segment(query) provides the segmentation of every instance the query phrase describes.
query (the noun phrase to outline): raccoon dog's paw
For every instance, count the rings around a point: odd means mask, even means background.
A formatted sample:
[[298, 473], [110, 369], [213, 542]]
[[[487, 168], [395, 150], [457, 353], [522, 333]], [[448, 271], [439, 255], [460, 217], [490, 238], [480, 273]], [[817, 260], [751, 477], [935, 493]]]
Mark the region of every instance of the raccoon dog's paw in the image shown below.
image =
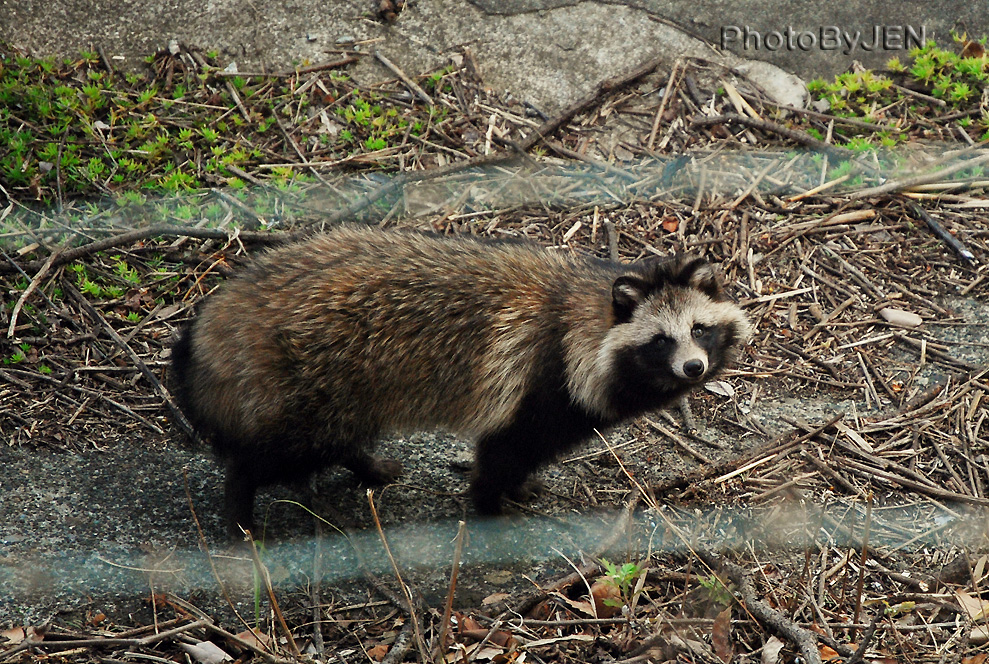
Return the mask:
[[531, 478], [519, 485], [507, 491], [505, 495], [509, 499], [516, 502], [523, 503], [528, 502], [538, 497], [545, 492], [546, 488], [545, 484], [539, 479]]
[[471, 492], [476, 510], [480, 515], [489, 516], [502, 515], [504, 511], [502, 502], [504, 498], [520, 503], [528, 502], [542, 493], [545, 488], [543, 483], [537, 479], [527, 479], [518, 484], [505, 484], [492, 481], [488, 477], [477, 476], [471, 486]]

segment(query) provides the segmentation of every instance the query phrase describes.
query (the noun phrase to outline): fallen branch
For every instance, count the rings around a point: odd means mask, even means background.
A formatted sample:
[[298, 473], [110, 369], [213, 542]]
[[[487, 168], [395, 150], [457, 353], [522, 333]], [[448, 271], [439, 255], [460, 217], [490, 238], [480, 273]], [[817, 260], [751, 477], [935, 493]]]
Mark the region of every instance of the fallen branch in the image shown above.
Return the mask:
[[18, 299], [11, 314], [7, 334], [7, 338], [13, 338], [19, 314], [26, 300], [49, 272], [52, 266], [59, 255], [58, 251], [51, 254], [43, 265], [37, 272], [31, 282]]
[[434, 101], [417, 83], [379, 51], [375, 49], [374, 54], [376, 59], [399, 78], [417, 97], [429, 106], [435, 105]]
[[[649, 60], [627, 73], [602, 81], [593, 91], [535, 129], [523, 141], [511, 144], [512, 150], [485, 155], [440, 167], [422, 171], [404, 171], [384, 185], [362, 197], [347, 207], [318, 222], [318, 231], [352, 218], [378, 200], [403, 188], [407, 184], [425, 181], [479, 167], [503, 164], [517, 158], [542, 141], [578, 114], [594, 106], [605, 95], [628, 85], [656, 69], [665, 58], [660, 57]], [[308, 228], [289, 234], [293, 240], [313, 233]]]
[[787, 128], [773, 122], [744, 116], [737, 114], [724, 114], [715, 116], [696, 118], [690, 121], [690, 127], [699, 127], [720, 124], [736, 123], [770, 133], [774, 133], [798, 143], [843, 160], [853, 159], [857, 154], [850, 150], [826, 143], [805, 133]]
[[808, 664], [823, 664], [817, 642], [817, 635], [810, 631], [801, 627], [765, 602], [757, 597], [754, 585], [748, 574], [739, 566], [721, 557], [699, 551], [696, 554], [712, 569], [723, 571], [738, 588], [743, 606], [751, 615], [777, 635], [794, 643]]
[[989, 152], [984, 152], [973, 158], [959, 162], [940, 170], [909, 177], [898, 180], [891, 180], [882, 185], [850, 193], [849, 198], [853, 200], [886, 194], [921, 185], [944, 181], [946, 177], [962, 170], [974, 167], [989, 161]]
[[922, 218], [931, 230], [937, 236], [962, 258], [970, 262], [975, 260], [974, 254], [966, 248], [964, 244], [949, 232], [922, 207], [915, 203], [911, 202], [908, 207], [918, 216]]
[[38, 648], [46, 650], [63, 650], [84, 647], [90, 648], [95, 647], [137, 648], [155, 644], [178, 635], [185, 633], [197, 628], [208, 626], [212, 621], [208, 619], [201, 619], [182, 626], [140, 638], [95, 638], [85, 639], [45, 640], [28, 637], [13, 647], [4, 652], [0, 653], [0, 660], [5, 660], [18, 653], [33, 648]]
[[[152, 226], [115, 235], [62, 251], [51, 262], [49, 269], [63, 265], [104, 250], [130, 244], [142, 240], [158, 237], [189, 237], [205, 239], [227, 240], [235, 235], [234, 231], [177, 226]], [[241, 231], [235, 234], [241, 241], [261, 243], [275, 243], [284, 241], [285, 235], [274, 233]], [[28, 262], [21, 267], [27, 272], [39, 272], [48, 263], [47, 259]], [[0, 274], [12, 273], [17, 271], [14, 266], [0, 263]]]
[[119, 335], [98, 311], [75, 288], [68, 280], [62, 279], [63, 291], [75, 300], [95, 323], [102, 327], [111, 339], [124, 351], [162, 399], [172, 415], [175, 422], [191, 440], [201, 443], [199, 437], [192, 426], [178, 407], [162, 384], [141, 358]]

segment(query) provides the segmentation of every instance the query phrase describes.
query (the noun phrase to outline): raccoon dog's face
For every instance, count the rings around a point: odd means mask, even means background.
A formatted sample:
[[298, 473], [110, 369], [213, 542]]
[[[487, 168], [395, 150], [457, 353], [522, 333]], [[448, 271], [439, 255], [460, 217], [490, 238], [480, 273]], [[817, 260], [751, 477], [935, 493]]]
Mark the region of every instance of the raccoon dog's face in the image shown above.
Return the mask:
[[702, 258], [678, 257], [673, 259], [649, 261], [636, 272], [619, 277], [613, 284], [612, 293], [616, 324], [609, 334], [610, 346], [622, 379], [638, 389], [656, 393], [677, 391], [709, 379], [731, 359], [748, 334], [748, 323], [737, 306], [725, 300], [715, 269]]

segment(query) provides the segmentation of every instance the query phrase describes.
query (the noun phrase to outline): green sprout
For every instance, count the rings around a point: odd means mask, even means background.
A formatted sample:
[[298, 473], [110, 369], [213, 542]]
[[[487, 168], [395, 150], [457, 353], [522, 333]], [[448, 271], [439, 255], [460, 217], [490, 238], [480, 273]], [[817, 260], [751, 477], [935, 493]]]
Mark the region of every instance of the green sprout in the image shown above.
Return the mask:
[[602, 558], [601, 562], [605, 566], [606, 574], [603, 578], [606, 582], [616, 586], [623, 600], [605, 599], [603, 603], [607, 606], [619, 606], [631, 604], [633, 596], [633, 583], [642, 575], [642, 568], [634, 563], [628, 562], [619, 567]]
[[708, 576], [701, 576], [699, 580], [700, 585], [707, 589], [712, 600], [716, 603], [724, 606], [728, 606], [732, 604], [734, 600], [734, 596], [717, 575], [712, 574]]

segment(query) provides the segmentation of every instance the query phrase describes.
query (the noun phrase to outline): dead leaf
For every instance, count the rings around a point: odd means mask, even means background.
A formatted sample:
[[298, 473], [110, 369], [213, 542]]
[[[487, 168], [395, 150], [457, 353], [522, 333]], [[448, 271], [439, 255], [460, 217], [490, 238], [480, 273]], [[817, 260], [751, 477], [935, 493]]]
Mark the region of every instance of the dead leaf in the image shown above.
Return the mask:
[[973, 574], [975, 581], [978, 582], [982, 581], [986, 572], [987, 562], [989, 562], [989, 556], [984, 555], [979, 558], [974, 567]]
[[488, 661], [494, 661], [504, 656], [503, 650], [499, 648], [494, 648], [489, 645], [477, 651], [476, 655], [474, 657], [475, 660]]
[[494, 604], [503, 600], [507, 599], [510, 595], [507, 593], [494, 593], [482, 599], [482, 605], [487, 605]]
[[488, 630], [479, 627], [475, 628], [461, 630], [458, 634], [462, 639], [477, 642], [483, 641], [487, 637]]
[[126, 309], [132, 311], [138, 311], [150, 306], [154, 306], [154, 300], [149, 294], [146, 289], [140, 289], [134, 288], [128, 290], [124, 298], [123, 304]]
[[960, 590], [956, 590], [955, 595], [958, 602], [961, 607], [968, 615], [973, 622], [978, 622], [989, 617], [989, 601], [975, 597], [964, 591]]
[[961, 664], [984, 664], [989, 658], [989, 654], [985, 653], [963, 658], [962, 657]]
[[778, 664], [780, 660], [779, 654], [784, 646], [783, 642], [774, 636], [767, 640], [762, 649], [761, 664]]
[[178, 646], [196, 661], [202, 664], [218, 664], [224, 661], [233, 661], [233, 658], [215, 644], [210, 641], [204, 641], [193, 644], [188, 644], [179, 642]]
[[982, 44], [976, 41], [971, 41], [965, 40], [960, 54], [961, 58], [982, 58], [987, 54]]
[[547, 600], [539, 603], [528, 612], [527, 617], [536, 620], [549, 620], [552, 616], [555, 610], [555, 604]]
[[0, 641], [6, 639], [5, 645], [15, 645], [22, 642], [24, 639], [29, 638], [35, 641], [42, 641], [45, 633], [37, 631], [32, 625], [26, 627], [19, 627], [6, 630], [0, 631]]
[[554, 593], [553, 598], [557, 603], [562, 604], [569, 608], [586, 616], [591, 617], [595, 617], [594, 608], [590, 602], [591, 601], [579, 600], [573, 600], [559, 593]]
[[479, 622], [473, 616], [465, 616], [459, 621], [460, 631], [465, 632], [475, 630], [481, 630], [482, 628]]
[[367, 655], [372, 659], [379, 662], [382, 661], [387, 654], [390, 648], [388, 645], [383, 644], [379, 644], [367, 650]]
[[679, 222], [677, 218], [672, 216], [664, 217], [662, 224], [663, 229], [671, 233], [676, 232], [678, 228]]
[[604, 578], [596, 581], [591, 588], [591, 596], [593, 600], [595, 609], [599, 618], [610, 618], [620, 613], [623, 604], [620, 591], [616, 584]]
[[260, 634], [250, 630], [246, 630], [234, 635], [239, 639], [258, 648], [263, 648], [267, 647], [269, 640], [266, 635]]
[[512, 634], [503, 630], [492, 632], [489, 638], [489, 630], [485, 628], [477, 628], [459, 632], [459, 636], [463, 639], [478, 642], [488, 639], [488, 643], [498, 646], [499, 652], [503, 649], [514, 649], [516, 643]]
[[507, 650], [511, 650], [515, 648], [516, 642], [512, 634], [505, 631], [495, 631], [490, 637], [489, 642]]
[[728, 398], [734, 397], [735, 393], [734, 387], [724, 381], [711, 381], [704, 384], [704, 388], [708, 391], [716, 395]]
[[731, 617], [732, 611], [730, 606], [718, 614], [713, 624], [711, 633], [714, 650], [717, 656], [724, 662], [730, 662], [733, 656], [733, 646], [731, 642]]
[[469, 661], [469, 657], [474, 650], [476, 650], [476, 644], [466, 648], [463, 644], [455, 643], [452, 646], [450, 651], [444, 655], [443, 660], [449, 664], [458, 664], [465, 661]]

